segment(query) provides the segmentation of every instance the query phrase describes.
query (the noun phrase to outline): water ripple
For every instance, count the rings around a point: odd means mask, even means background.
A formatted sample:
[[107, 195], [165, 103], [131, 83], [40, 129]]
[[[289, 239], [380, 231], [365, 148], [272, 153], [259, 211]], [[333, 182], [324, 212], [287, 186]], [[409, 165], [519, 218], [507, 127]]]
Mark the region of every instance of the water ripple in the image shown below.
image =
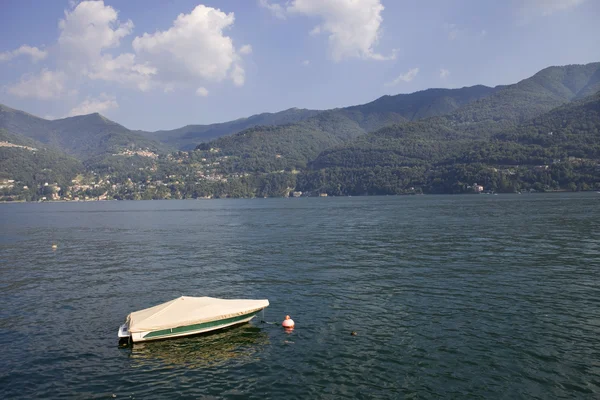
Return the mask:
[[[0, 206], [0, 345], [3, 349], [0, 376], [0, 398], [132, 398], [456, 398], [600, 398], [600, 261], [600, 218], [596, 193], [522, 196], [430, 196], [408, 197], [192, 201], [163, 201], [57, 204], [17, 204]], [[276, 324], [249, 324], [210, 335], [118, 348], [114, 332], [127, 313], [182, 295], [270, 298], [266, 319], [274, 322], [291, 313], [298, 327], [288, 334]]]

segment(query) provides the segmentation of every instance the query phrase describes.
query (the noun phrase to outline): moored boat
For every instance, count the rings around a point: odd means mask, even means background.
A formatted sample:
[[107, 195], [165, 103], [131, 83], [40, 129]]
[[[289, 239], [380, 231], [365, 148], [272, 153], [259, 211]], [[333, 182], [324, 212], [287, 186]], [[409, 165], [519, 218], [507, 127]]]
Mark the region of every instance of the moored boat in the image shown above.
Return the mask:
[[119, 328], [118, 337], [122, 339], [130, 339], [133, 343], [137, 342], [173, 338], [208, 332], [248, 322], [259, 312], [269, 305], [268, 300], [231, 299], [225, 299], [206, 297], [194, 297], [182, 296], [168, 302], [152, 307], [131, 313], [127, 316], [126, 323]]

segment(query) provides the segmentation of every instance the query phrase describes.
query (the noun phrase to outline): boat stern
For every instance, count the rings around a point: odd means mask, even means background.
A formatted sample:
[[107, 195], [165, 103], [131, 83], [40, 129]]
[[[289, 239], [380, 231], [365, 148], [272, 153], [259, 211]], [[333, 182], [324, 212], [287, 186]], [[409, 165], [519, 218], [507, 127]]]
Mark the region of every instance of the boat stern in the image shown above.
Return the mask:
[[118, 332], [118, 338], [121, 339], [125, 339], [130, 337], [130, 333], [128, 329], [128, 324], [124, 324], [120, 326]]

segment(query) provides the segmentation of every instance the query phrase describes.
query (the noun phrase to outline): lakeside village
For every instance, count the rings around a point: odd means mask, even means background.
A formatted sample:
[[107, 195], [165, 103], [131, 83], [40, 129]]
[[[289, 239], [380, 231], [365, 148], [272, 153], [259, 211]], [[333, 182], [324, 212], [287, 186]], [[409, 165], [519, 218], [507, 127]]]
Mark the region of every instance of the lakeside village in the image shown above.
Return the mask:
[[[110, 175], [99, 176], [95, 172], [88, 175], [79, 175], [71, 181], [72, 185], [61, 188], [57, 182], [45, 182], [39, 187], [32, 190], [39, 192], [39, 197], [27, 200], [27, 195], [32, 189], [28, 186], [12, 179], [0, 179], [0, 201], [4, 202], [35, 201], [40, 202], [53, 201], [74, 202], [89, 201], [126, 200], [192, 199], [230, 198], [234, 196], [226, 195], [183, 196], [180, 191], [184, 188], [177, 175], [171, 175], [167, 181], [149, 179], [143, 182], [134, 182], [130, 179], [125, 183], [112, 183]], [[290, 189], [279, 197], [328, 197], [328, 193], [303, 192]], [[198, 178], [207, 182], [227, 182], [229, 176], [218, 174], [199, 176]], [[492, 191], [486, 191], [484, 187], [476, 183], [467, 187], [473, 193], [492, 194]], [[415, 195], [423, 193], [411, 187]], [[233, 179], [239, 178], [240, 174], [234, 174]]]
[[[164, 156], [147, 149], [123, 150], [110, 156], [102, 167], [78, 174], [72, 179], [63, 183], [49, 180], [33, 182], [24, 182], [12, 177], [0, 179], [0, 202], [47, 201], [95, 201], [118, 200], [199, 199], [226, 198], [283, 197], [325, 197], [333, 195], [325, 190], [301, 191], [296, 188], [296, 175], [301, 172], [296, 169], [283, 169], [267, 173], [257, 173], [239, 172], [238, 157], [221, 155], [219, 148], [211, 148], [204, 151], [179, 151]], [[549, 165], [515, 166], [503, 169], [486, 166], [488, 172], [509, 177], [525, 170], [541, 173], [550, 169]], [[460, 193], [494, 194], [492, 188], [475, 182], [462, 184]], [[530, 188], [522, 192], [551, 191], [566, 191], [548, 184], [536, 189]], [[422, 188], [410, 186], [400, 194], [423, 194]], [[580, 164], [593, 161], [571, 157], [563, 163]], [[565, 189], [574, 191], [597, 190], [599, 188], [586, 186]], [[29, 151], [38, 151], [26, 146], [6, 144]], [[39, 175], [52, 176], [51, 171], [44, 169]], [[282, 161], [282, 156], [277, 153], [274, 157], [277, 162]], [[522, 193], [519, 189], [512, 193]], [[553, 162], [560, 163], [560, 159]]]
[[[37, 202], [58, 201], [68, 202], [122, 200], [195, 199], [229, 198], [233, 196], [211, 195], [192, 197], [184, 197], [176, 190], [172, 196], [172, 187], [178, 185], [178, 182], [148, 181], [136, 184], [131, 181], [125, 184], [111, 184], [109, 176], [100, 177], [96, 182], [92, 173], [92, 177], [80, 175], [72, 181], [73, 185], [62, 188], [57, 182], [51, 183], [45, 182], [39, 189], [42, 195], [36, 200], [28, 200]], [[21, 202], [28, 201], [23, 193], [31, 190], [28, 186], [11, 179], [0, 179], [0, 190], [8, 193], [0, 195], [0, 202]], [[317, 193], [291, 190], [280, 197], [328, 197], [328, 193]], [[493, 191], [486, 191], [484, 186], [476, 184], [467, 187], [472, 193], [493, 194]], [[226, 182], [227, 177], [205, 177], [209, 180]], [[423, 194], [411, 187], [415, 194]], [[167, 191], [161, 191], [160, 187], [170, 189]], [[122, 194], [129, 195], [125, 198]]]
[[[211, 148], [206, 151], [181, 151], [166, 155], [160, 155], [148, 149], [125, 149], [108, 157], [95, 168], [90, 168], [88, 172], [78, 174], [72, 179], [62, 182], [39, 178], [39, 176], [52, 177], [54, 171], [46, 168], [38, 172], [37, 182], [20, 181], [16, 177], [0, 178], [0, 202], [47, 201], [95, 201], [120, 200], [196, 199], [255, 197], [248, 188], [251, 174], [233, 171], [229, 156], [221, 156], [219, 148]], [[294, 191], [293, 186], [276, 193], [259, 197], [283, 197], [287, 193], [291, 196], [299, 197], [303, 193]], [[0, 141], [0, 146], [20, 149], [35, 153], [39, 149]], [[297, 170], [280, 170], [274, 173], [281, 175], [298, 174]], [[282, 155], [275, 155], [279, 160]]]

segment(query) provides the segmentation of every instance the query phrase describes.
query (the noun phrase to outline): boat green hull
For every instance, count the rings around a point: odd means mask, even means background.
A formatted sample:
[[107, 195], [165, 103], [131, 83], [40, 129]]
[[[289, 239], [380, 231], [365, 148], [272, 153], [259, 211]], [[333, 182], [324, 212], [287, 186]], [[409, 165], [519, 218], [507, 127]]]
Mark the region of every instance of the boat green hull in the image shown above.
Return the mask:
[[184, 326], [148, 332], [136, 332], [131, 334], [131, 338], [134, 343], [137, 342], [159, 340], [187, 336], [209, 332], [245, 323], [251, 320], [260, 311], [252, 311], [254, 312], [230, 318]]

